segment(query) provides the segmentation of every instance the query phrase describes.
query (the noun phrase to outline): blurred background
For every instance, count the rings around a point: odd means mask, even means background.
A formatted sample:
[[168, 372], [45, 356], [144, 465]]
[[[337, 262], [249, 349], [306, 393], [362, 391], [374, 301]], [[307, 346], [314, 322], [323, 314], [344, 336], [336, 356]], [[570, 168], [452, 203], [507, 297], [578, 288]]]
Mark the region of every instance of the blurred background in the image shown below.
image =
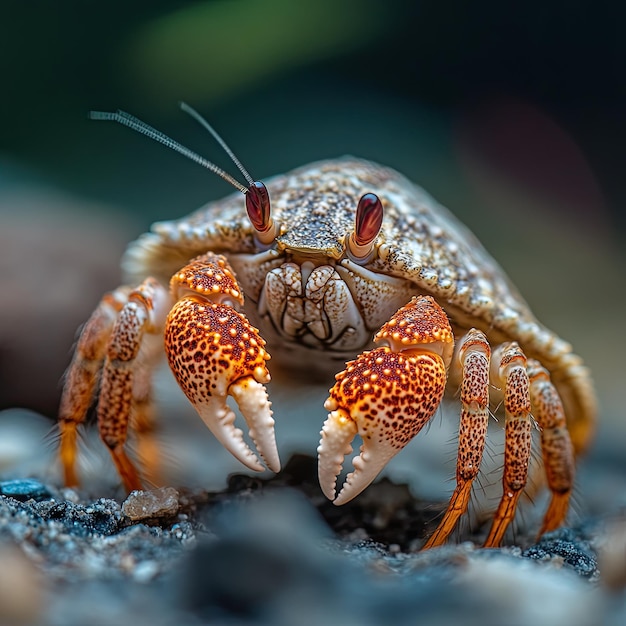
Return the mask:
[[597, 3], [529, 0], [513, 8], [498, 2], [333, 0], [241, 0], [194, 2], [23, 2], [3, 0], [0, 13], [0, 408], [25, 407], [53, 418], [76, 327], [90, 314], [103, 291], [120, 283], [118, 260], [126, 244], [158, 220], [180, 217], [204, 203], [232, 192], [228, 184], [170, 151], [117, 125], [87, 121], [88, 110], [127, 110], [229, 170], [234, 169], [210, 136], [177, 108], [180, 99], [194, 106], [220, 131], [255, 178], [262, 179], [316, 159], [352, 154], [393, 166], [425, 188], [472, 229], [510, 275], [542, 321], [571, 342], [592, 368], [598, 385], [602, 420], [597, 446], [621, 459], [626, 427], [624, 416], [624, 268], [626, 120], [625, 40], [620, 10]]

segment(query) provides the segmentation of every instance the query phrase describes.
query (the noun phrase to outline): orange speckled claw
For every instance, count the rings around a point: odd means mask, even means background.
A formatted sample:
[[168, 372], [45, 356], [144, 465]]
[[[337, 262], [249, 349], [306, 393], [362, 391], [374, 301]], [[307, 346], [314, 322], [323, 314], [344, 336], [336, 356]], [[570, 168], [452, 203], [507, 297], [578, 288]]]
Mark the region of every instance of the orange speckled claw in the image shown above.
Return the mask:
[[[318, 450], [318, 473], [323, 493], [337, 505], [346, 503], [364, 490], [387, 464], [423, 427], [435, 413], [443, 397], [447, 378], [446, 372], [453, 349], [453, 336], [447, 317], [431, 297], [417, 297], [397, 312], [376, 337], [376, 341], [388, 341], [392, 347], [382, 347], [363, 353], [347, 364], [346, 370], [337, 375], [335, 384], [324, 407], [330, 412], [321, 432], [322, 437]], [[344, 456], [351, 452], [351, 443], [358, 432], [363, 442], [359, 455], [353, 459], [354, 472], [350, 473], [336, 498], [336, 480], [342, 469]]]
[[274, 421], [264, 383], [269, 382], [270, 376], [265, 363], [270, 357], [264, 348], [265, 342], [243, 314], [232, 308], [231, 302], [241, 303], [241, 296], [230, 267], [221, 255], [208, 254], [199, 257], [172, 278], [172, 290], [176, 298], [189, 293], [174, 305], [167, 319], [165, 334], [165, 347], [170, 366], [180, 386], [210, 430], [226, 449], [251, 470], [262, 471], [264, 467], [257, 456], [244, 441], [242, 431], [234, 426], [235, 414], [226, 404], [227, 395], [233, 396], [250, 429], [250, 435], [260, 455], [270, 469], [276, 472], [281, 469], [274, 434]]

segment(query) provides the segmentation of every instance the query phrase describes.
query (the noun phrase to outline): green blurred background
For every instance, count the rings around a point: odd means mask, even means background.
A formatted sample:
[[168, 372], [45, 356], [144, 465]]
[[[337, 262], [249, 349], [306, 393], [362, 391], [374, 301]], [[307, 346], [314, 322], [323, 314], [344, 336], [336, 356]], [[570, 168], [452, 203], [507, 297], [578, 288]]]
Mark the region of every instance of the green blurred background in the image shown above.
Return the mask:
[[125, 109], [232, 171], [233, 166], [206, 133], [176, 107], [180, 99], [196, 107], [223, 134], [254, 177], [261, 179], [313, 160], [349, 153], [392, 165], [420, 184], [468, 224], [512, 277], [541, 319], [569, 340], [591, 365], [598, 381], [605, 423], [626, 435], [622, 396], [624, 341], [623, 251], [625, 182], [626, 93], [622, 10], [588, 2], [526, 2], [511, 7], [499, 2], [332, 0], [242, 0], [195, 2], [22, 2], [3, 0], [0, 15], [0, 407], [25, 406], [53, 417], [58, 399], [58, 381], [67, 363], [75, 329], [94, 307], [101, 292], [119, 283], [118, 261], [125, 244], [155, 221], [184, 215], [205, 202], [232, 192], [227, 184], [183, 158], [119, 126], [87, 121], [87, 111]]

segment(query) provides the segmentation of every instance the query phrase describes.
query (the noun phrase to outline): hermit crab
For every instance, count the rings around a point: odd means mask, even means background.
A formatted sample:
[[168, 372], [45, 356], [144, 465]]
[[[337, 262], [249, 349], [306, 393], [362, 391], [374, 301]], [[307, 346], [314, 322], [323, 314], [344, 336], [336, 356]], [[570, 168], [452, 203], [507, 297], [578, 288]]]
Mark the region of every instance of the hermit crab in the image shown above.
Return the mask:
[[[99, 431], [128, 490], [142, 487], [141, 473], [124, 450], [129, 424], [140, 436], [152, 428], [151, 375], [163, 352], [180, 387], [216, 438], [249, 469], [279, 471], [280, 463], [274, 435], [274, 420], [265, 384], [269, 382], [268, 358], [291, 370], [304, 369], [335, 382], [324, 405], [328, 413], [318, 450], [319, 478], [323, 493], [339, 506], [363, 492], [391, 459], [432, 419], [446, 394], [457, 402], [459, 419], [456, 485], [444, 516], [425, 547], [443, 544], [466, 511], [473, 483], [480, 469], [491, 414], [502, 415], [505, 432], [501, 497], [485, 545], [499, 546], [527, 483], [532, 429], [540, 429], [544, 477], [552, 497], [540, 532], [560, 526], [567, 513], [577, 457], [589, 442], [595, 418], [595, 396], [589, 373], [569, 345], [539, 323], [501, 269], [467, 228], [417, 186], [390, 168], [354, 158], [320, 161], [260, 183], [251, 177], [211, 126], [187, 105], [181, 105], [225, 148], [247, 181], [244, 186], [223, 170], [127, 113], [93, 113], [92, 117], [123, 123], [174, 149], [225, 178], [241, 192], [210, 204], [181, 220], [157, 223], [128, 248], [122, 264], [129, 284], [106, 295], [82, 330], [66, 379], [60, 410], [60, 455], [67, 484], [76, 484], [77, 429], [95, 400]], [[337, 495], [336, 480], [357, 434], [363, 442], [353, 468]], [[234, 397], [259, 456], [247, 444], [226, 397]]]

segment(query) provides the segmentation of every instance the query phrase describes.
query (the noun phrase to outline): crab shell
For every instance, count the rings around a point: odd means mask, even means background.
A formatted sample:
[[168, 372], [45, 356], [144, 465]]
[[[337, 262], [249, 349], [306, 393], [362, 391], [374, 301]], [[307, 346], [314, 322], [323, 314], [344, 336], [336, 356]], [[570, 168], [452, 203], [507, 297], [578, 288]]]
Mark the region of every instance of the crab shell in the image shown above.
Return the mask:
[[[549, 372], [563, 402], [574, 449], [578, 454], [588, 443], [596, 411], [596, 401], [589, 373], [569, 344], [539, 322], [501, 268], [469, 230], [424, 191], [394, 170], [371, 162], [347, 157], [340, 159], [317, 162], [265, 181], [272, 201], [272, 214], [280, 232], [271, 248], [260, 244], [246, 215], [239, 192], [209, 204], [180, 220], [155, 223], [150, 231], [130, 245], [122, 262], [126, 282], [136, 285], [150, 275], [167, 285], [171, 276], [195, 257], [208, 251], [224, 254], [234, 269], [245, 296], [245, 312], [267, 342], [273, 362], [291, 369], [313, 368], [330, 382], [346, 361], [370, 346], [375, 331], [414, 295], [432, 295], [449, 317], [456, 338], [473, 328], [483, 331], [492, 345], [515, 340], [528, 358], [539, 360]], [[353, 325], [358, 328], [351, 338], [320, 340], [310, 334], [293, 338], [281, 332], [271, 314], [273, 307], [281, 311], [281, 304], [266, 301], [277, 296], [262, 292], [267, 273], [289, 261], [314, 267], [331, 264], [349, 284], [358, 312]], [[360, 265], [351, 260], [344, 243], [354, 227], [354, 217], [359, 198], [370, 191], [378, 195], [384, 207], [384, 219], [371, 262]], [[332, 300], [321, 306], [333, 308]]]

